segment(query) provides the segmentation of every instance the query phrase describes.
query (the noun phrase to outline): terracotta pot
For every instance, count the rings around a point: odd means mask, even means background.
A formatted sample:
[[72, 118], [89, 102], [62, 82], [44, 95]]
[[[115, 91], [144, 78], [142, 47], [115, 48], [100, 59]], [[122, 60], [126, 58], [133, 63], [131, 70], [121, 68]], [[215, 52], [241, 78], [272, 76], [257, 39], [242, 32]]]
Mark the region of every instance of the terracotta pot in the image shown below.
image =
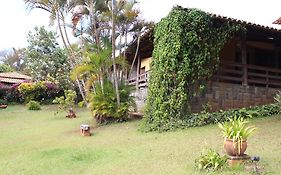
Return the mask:
[[[227, 155], [232, 156], [238, 156], [243, 155], [247, 148], [247, 140], [244, 140], [243, 139], [242, 144], [239, 142], [233, 142], [233, 140], [229, 139], [225, 139], [224, 144], [224, 148], [227, 154]], [[239, 148], [240, 146], [240, 150]]]

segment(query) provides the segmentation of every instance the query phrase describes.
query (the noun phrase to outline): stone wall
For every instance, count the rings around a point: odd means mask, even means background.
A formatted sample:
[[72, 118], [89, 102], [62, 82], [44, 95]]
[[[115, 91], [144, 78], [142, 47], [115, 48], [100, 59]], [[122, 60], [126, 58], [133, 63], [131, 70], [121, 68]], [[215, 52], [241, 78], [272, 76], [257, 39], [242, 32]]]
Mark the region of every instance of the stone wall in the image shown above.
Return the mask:
[[147, 92], [148, 88], [146, 87], [142, 88], [140, 88], [140, 89], [133, 92], [132, 94], [135, 98], [136, 105], [137, 107], [137, 111], [140, 112], [144, 112], [144, 107], [146, 102], [147, 96]]
[[[270, 103], [274, 101], [273, 97], [274, 97], [278, 90], [278, 89], [262, 87], [248, 86], [244, 86], [237, 84], [210, 82], [207, 89], [205, 93], [203, 93], [200, 97], [196, 98], [192, 101], [192, 111], [197, 112], [202, 110], [202, 106], [208, 102], [211, 106], [211, 111], [216, 111], [222, 109], [239, 108], [259, 105], [266, 104]], [[143, 112], [147, 96], [147, 88], [142, 88], [132, 94], [135, 96], [138, 111]]]
[[273, 98], [279, 89], [262, 87], [248, 86], [242, 86], [244, 85], [226, 83], [210, 82], [207, 91], [199, 97], [194, 99], [192, 102], [192, 109], [196, 112], [202, 110], [202, 106], [208, 102], [211, 106], [211, 111], [216, 111], [220, 109], [224, 109], [237, 108], [253, 106], [271, 103], [275, 100]]

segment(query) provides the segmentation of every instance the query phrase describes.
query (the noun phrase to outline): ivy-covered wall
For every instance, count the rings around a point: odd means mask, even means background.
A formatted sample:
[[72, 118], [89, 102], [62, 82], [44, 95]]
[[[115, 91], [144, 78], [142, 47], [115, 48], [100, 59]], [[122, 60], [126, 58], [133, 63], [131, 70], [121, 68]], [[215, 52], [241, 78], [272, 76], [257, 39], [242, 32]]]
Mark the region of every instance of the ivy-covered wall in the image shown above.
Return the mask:
[[234, 32], [241, 31], [242, 27], [233, 24], [225, 23], [219, 23], [213, 18], [206, 13], [197, 9], [186, 9], [178, 6], [173, 8], [169, 15], [161, 20], [156, 26], [154, 33], [154, 43], [153, 60], [151, 66], [151, 72], [150, 76], [147, 103], [141, 129], [148, 131], [156, 130], [157, 131], [164, 131], [186, 126], [190, 112], [190, 101], [204, 89], [206, 80], [212, 76], [213, 72], [217, 69], [219, 60], [219, 52], [228, 39], [232, 38]]

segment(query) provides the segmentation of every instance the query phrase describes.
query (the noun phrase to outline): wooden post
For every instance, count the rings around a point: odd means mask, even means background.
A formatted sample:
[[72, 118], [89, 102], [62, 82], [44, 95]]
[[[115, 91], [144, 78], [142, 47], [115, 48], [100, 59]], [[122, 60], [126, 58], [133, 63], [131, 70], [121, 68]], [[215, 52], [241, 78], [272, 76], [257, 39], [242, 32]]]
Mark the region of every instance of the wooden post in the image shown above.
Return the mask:
[[244, 37], [246, 36], [242, 37], [241, 44], [241, 54], [242, 58], [243, 72], [243, 78], [242, 85], [248, 85], [248, 75], [247, 62], [247, 58], [246, 43], [246, 37]]
[[269, 84], [269, 80], [268, 75], [269, 77], [268, 71], [266, 71], [266, 87], [268, 90]]
[[139, 81], [140, 67], [140, 57], [138, 54], [137, 60], [138, 58], [137, 65], [137, 70], [136, 83], [136, 90], [140, 89], [139, 88]]
[[275, 46], [274, 55], [274, 67], [279, 69], [279, 52], [280, 48]]

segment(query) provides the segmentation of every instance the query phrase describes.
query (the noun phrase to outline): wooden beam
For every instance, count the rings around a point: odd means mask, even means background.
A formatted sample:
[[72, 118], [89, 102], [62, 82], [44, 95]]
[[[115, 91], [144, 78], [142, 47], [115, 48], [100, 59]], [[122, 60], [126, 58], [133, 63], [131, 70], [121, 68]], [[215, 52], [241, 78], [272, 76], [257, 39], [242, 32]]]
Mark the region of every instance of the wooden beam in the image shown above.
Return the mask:
[[248, 78], [247, 63], [247, 57], [246, 42], [246, 37], [242, 37], [241, 40], [241, 53], [243, 69], [243, 80], [242, 85], [248, 85]]
[[140, 76], [139, 78], [140, 72], [140, 55], [138, 55], [137, 58], [138, 59], [137, 62], [137, 70], [136, 83], [136, 88], [138, 91], [139, 87], [139, 80]]

